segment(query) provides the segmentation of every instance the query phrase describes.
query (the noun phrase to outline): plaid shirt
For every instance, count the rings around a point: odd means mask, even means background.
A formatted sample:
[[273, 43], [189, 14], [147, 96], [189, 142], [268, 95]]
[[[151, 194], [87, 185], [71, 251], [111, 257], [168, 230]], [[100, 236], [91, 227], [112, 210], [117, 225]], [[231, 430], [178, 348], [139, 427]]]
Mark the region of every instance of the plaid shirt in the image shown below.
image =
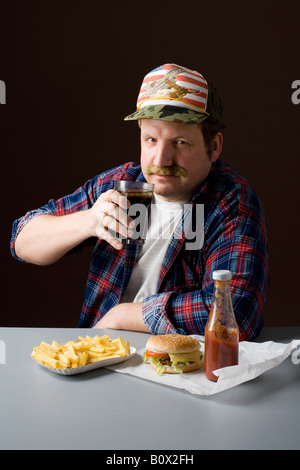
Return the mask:
[[[223, 162], [219, 160], [212, 165], [210, 174], [190, 202], [192, 208], [199, 204], [204, 204], [204, 243], [200, 249], [186, 249], [186, 236], [172, 238], [163, 261], [156, 293], [145, 298], [143, 302], [142, 311], [144, 323], [153, 334], [161, 334], [174, 333], [203, 335], [212, 300], [214, 284], [212, 278], [213, 270], [226, 269], [232, 272], [231, 290], [233, 306], [240, 331], [240, 340], [254, 339], [259, 333], [263, 325], [261, 314], [265, 300], [267, 287], [269, 282], [267, 233], [263, 212], [259, 199], [247, 181]], [[78, 327], [93, 327], [111, 308], [119, 303], [125, 291], [140, 248], [134, 245], [125, 245], [120, 251], [115, 249], [104, 240], [96, 238], [88, 241], [95, 244], [85, 291], [85, 298]], [[113, 188], [113, 181], [119, 179], [145, 181], [139, 165], [130, 162], [96, 176], [72, 194], [55, 201], [51, 200], [44, 206], [27, 214], [14, 222], [11, 241], [11, 254], [17, 258], [14, 247], [17, 234], [30, 219], [41, 214], [63, 215], [90, 208], [103, 192]]]

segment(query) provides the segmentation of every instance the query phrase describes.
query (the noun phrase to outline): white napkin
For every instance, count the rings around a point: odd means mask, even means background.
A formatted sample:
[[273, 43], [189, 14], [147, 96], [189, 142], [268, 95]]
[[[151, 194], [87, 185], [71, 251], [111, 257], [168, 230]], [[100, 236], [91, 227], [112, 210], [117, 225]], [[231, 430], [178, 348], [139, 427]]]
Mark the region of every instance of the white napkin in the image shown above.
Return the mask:
[[[212, 382], [207, 379], [204, 373], [204, 367], [197, 371], [181, 374], [166, 374], [159, 377], [150, 365], [143, 362], [142, 358], [145, 348], [139, 349], [134, 357], [122, 363], [107, 367], [108, 369], [132, 375], [161, 384], [183, 389], [193, 394], [202, 395], [212, 395], [235, 386], [242, 383], [253, 379], [270, 369], [278, 365], [288, 357], [294, 349], [300, 347], [300, 340], [293, 340], [287, 344], [278, 343], [271, 341], [260, 343], [243, 341], [239, 343], [239, 365], [228, 367], [214, 371], [219, 378], [217, 382]], [[201, 342], [201, 350], [204, 351], [204, 336], [191, 335]]]

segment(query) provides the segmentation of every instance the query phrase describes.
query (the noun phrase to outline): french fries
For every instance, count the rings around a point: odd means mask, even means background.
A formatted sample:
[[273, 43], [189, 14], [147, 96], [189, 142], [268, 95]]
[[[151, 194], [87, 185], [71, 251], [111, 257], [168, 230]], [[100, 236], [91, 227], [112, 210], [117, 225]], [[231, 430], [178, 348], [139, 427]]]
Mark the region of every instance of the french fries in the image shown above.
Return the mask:
[[120, 336], [116, 339], [111, 339], [108, 335], [100, 336], [96, 335], [95, 337], [85, 336], [87, 337], [78, 336], [78, 340], [60, 344], [55, 341], [50, 344], [42, 341], [39, 346], [33, 348], [31, 357], [46, 366], [58, 369], [74, 368], [86, 365], [109, 358], [127, 356], [130, 352], [130, 345], [128, 341], [124, 341]]

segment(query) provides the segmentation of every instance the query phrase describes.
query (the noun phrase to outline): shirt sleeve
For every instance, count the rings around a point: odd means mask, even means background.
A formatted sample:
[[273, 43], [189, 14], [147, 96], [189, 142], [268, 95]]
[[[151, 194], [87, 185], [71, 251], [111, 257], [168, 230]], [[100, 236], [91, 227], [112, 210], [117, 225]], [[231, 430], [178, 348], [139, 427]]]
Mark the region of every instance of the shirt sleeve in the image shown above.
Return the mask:
[[199, 287], [189, 292], [177, 293], [176, 291], [156, 294], [145, 299], [143, 303], [143, 318], [146, 325], [153, 334], [197, 334], [204, 335], [205, 327], [208, 318], [212, 300], [214, 284], [212, 277], [213, 270], [224, 269], [232, 271], [231, 290], [233, 307], [240, 332], [240, 340], [250, 340], [257, 337], [263, 325], [261, 314], [265, 301], [267, 287], [269, 283], [268, 256], [268, 244], [264, 216], [260, 202], [251, 188], [244, 186], [239, 190], [229, 191], [221, 201], [215, 200], [205, 223], [205, 240], [200, 255], [201, 272], [203, 276], [199, 283]]
[[60, 198], [57, 200], [52, 199], [46, 204], [40, 208], [28, 211], [24, 216], [14, 221], [12, 229], [12, 234], [10, 242], [10, 249], [12, 256], [20, 261], [24, 261], [16, 255], [15, 248], [15, 241], [18, 235], [23, 228], [29, 221], [38, 216], [46, 214], [57, 216], [66, 215], [87, 209], [93, 205], [98, 196], [99, 189], [98, 188], [98, 176], [93, 179], [88, 181], [81, 187], [71, 194]]
[[87, 181], [84, 185], [75, 190], [72, 194], [62, 197], [56, 200], [52, 199], [46, 204], [40, 208], [29, 211], [22, 217], [14, 221], [12, 229], [12, 233], [10, 243], [10, 250], [13, 257], [21, 261], [24, 261], [16, 255], [15, 248], [15, 241], [19, 233], [30, 220], [40, 215], [47, 214], [58, 216], [70, 214], [83, 210], [90, 209], [99, 197], [101, 193], [113, 188], [114, 184], [114, 179], [120, 179], [125, 178], [129, 179], [134, 178], [135, 175], [140, 173], [140, 167], [132, 162], [129, 162], [104, 172]]

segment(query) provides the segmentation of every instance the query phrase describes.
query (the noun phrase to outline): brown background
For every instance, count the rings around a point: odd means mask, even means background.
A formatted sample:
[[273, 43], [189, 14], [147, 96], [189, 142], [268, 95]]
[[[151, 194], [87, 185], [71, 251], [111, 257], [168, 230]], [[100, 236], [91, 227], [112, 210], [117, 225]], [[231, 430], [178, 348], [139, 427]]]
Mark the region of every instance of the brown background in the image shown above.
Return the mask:
[[300, 107], [291, 103], [292, 81], [300, 79], [299, 60], [299, 1], [279, 2], [249, 2], [249, 7], [241, 6], [242, 2], [224, 2], [218, 7], [212, 2], [156, 2], [119, 2], [79, 1], [22, 1], [1, 8], [0, 57], [0, 79], [5, 81], [7, 88], [7, 105], [0, 108], [2, 177], [1, 206], [1, 265], [2, 269], [0, 326], [36, 326], [73, 327], [77, 325], [83, 299], [91, 252], [89, 248], [79, 255], [68, 256], [50, 267], [38, 267], [18, 262], [11, 257], [9, 247], [12, 222], [28, 210], [41, 206], [50, 199], [66, 195], [100, 172], [129, 160], [139, 160], [139, 135], [137, 125], [123, 121], [123, 117], [134, 110], [136, 98], [143, 76], [153, 68], [169, 61], [199, 70], [218, 88], [224, 103], [224, 120], [227, 126], [223, 158], [250, 180], [262, 200], [268, 224], [272, 278], [263, 317], [267, 326], [299, 325], [299, 310], [297, 298], [298, 255], [298, 182], [300, 146]]

